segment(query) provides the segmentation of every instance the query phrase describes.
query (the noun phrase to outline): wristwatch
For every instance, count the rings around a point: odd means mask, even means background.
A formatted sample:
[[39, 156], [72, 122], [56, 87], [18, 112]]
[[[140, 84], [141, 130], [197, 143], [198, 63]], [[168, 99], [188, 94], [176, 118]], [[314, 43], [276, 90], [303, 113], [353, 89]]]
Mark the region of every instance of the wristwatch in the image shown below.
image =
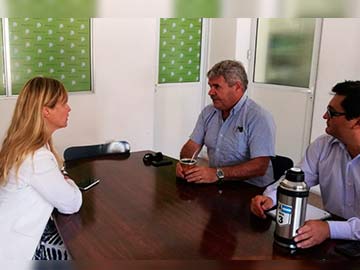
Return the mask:
[[222, 184], [224, 182], [224, 178], [225, 176], [223, 170], [221, 168], [217, 168], [216, 171], [216, 175], [218, 179], [217, 183], [220, 184]]
[[69, 178], [69, 175], [67, 171], [66, 171], [64, 167], [63, 166], [60, 170], [63, 175], [64, 176], [68, 176]]

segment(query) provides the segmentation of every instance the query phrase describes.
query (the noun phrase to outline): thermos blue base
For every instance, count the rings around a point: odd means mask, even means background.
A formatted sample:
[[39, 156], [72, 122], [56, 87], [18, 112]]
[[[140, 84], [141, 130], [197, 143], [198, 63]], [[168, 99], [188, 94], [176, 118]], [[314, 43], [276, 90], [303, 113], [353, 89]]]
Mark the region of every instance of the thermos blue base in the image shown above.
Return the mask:
[[292, 239], [285, 238], [277, 235], [278, 234], [274, 234], [274, 242], [279, 245], [283, 247], [285, 247], [291, 249], [297, 249], [296, 244], [296, 242]]

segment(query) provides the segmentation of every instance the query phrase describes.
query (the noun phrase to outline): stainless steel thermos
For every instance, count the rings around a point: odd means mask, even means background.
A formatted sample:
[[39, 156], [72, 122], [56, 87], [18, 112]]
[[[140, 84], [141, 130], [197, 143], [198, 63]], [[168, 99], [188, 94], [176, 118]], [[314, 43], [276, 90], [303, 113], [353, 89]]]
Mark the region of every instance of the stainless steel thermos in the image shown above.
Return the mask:
[[275, 243], [288, 248], [295, 249], [296, 245], [293, 239], [297, 233], [297, 229], [304, 224], [305, 220], [307, 201], [309, 193], [309, 189], [304, 180], [304, 172], [298, 168], [292, 168], [287, 170], [285, 178], [280, 183], [277, 190], [277, 197], [276, 226], [274, 236]]

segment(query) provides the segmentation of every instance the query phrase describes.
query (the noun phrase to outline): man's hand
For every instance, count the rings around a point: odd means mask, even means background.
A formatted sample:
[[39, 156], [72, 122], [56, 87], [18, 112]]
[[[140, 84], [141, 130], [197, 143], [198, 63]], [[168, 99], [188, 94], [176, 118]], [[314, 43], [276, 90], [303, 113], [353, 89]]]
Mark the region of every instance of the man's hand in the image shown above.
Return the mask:
[[330, 237], [330, 229], [328, 223], [324, 221], [316, 220], [308, 220], [310, 221], [306, 221], [304, 225], [298, 229], [297, 233], [298, 233], [294, 240], [297, 244], [298, 249], [299, 248], [308, 248], [321, 243], [325, 240]]
[[190, 169], [185, 172], [185, 177], [184, 177], [188, 182], [199, 183], [213, 183], [217, 181], [218, 179], [216, 175], [216, 169], [214, 168], [205, 167], [201, 166], [194, 166], [194, 167]]
[[250, 209], [252, 213], [261, 218], [265, 219], [266, 217], [265, 211], [269, 209], [273, 206], [273, 202], [271, 198], [267, 196], [261, 195], [257, 195], [251, 199]]
[[179, 161], [176, 165], [176, 176], [181, 178], [185, 178], [183, 169]]

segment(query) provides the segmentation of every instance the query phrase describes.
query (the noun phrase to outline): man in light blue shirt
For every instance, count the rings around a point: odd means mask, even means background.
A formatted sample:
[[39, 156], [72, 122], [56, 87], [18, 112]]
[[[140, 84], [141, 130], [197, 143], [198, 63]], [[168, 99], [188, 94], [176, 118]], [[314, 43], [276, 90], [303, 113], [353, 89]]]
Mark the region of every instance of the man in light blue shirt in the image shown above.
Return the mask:
[[244, 180], [255, 185], [263, 187], [273, 182], [273, 174], [270, 157], [275, 155], [274, 145], [275, 141], [275, 125], [271, 115], [252, 100], [245, 95], [248, 82], [246, 73], [242, 64], [236, 61], [226, 60], [215, 65], [208, 73], [209, 95], [214, 103], [204, 108], [199, 117], [193, 132], [188, 140], [182, 148], [180, 158], [189, 158], [200, 151], [203, 145], [207, 147], [209, 162], [209, 167], [197, 166], [185, 172], [179, 163], [177, 165], [176, 172], [177, 176], [184, 178], [189, 182], [200, 183], [211, 183], [226, 180]]
[[[305, 180], [310, 187], [319, 184], [325, 209], [338, 216], [345, 218], [347, 221], [327, 221], [311, 220], [306, 222], [302, 227], [298, 229], [298, 234], [294, 239], [298, 248], [307, 248], [319, 244], [328, 238], [337, 239], [345, 239], [360, 240], [360, 118], [360, 81], [345, 81], [334, 86], [332, 90], [335, 94], [329, 103], [327, 110], [323, 117], [327, 122], [326, 134], [319, 137], [309, 146], [301, 163], [301, 167], [305, 174]], [[272, 207], [276, 202], [276, 196], [277, 182], [267, 188], [263, 195], [259, 195], [253, 198], [251, 204], [251, 211], [256, 215], [265, 219], [264, 211]]]

